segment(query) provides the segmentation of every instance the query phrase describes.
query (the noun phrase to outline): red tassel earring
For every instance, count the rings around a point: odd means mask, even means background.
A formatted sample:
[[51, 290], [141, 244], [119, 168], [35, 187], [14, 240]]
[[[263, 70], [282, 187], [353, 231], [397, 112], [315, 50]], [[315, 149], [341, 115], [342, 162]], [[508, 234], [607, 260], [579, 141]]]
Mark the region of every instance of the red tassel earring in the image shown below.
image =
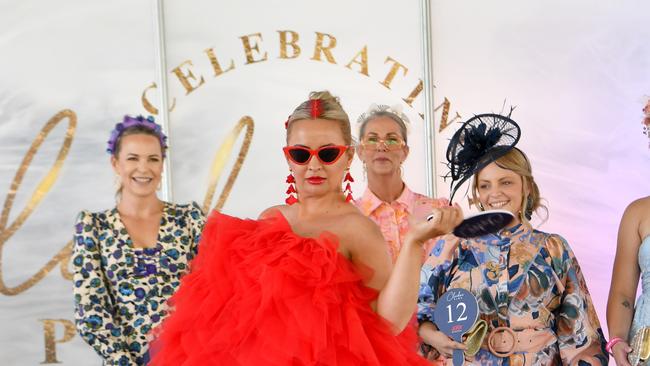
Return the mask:
[[295, 188], [295, 179], [292, 173], [291, 173], [287, 176], [286, 181], [289, 185], [288, 189], [287, 189], [286, 193], [288, 196], [284, 202], [288, 205], [292, 205], [298, 202], [297, 196], [297, 192]]
[[350, 202], [354, 200], [352, 194], [351, 183], [355, 181], [354, 180], [348, 170], [345, 176], [344, 181], [346, 184], [343, 192], [346, 197], [346, 202]]

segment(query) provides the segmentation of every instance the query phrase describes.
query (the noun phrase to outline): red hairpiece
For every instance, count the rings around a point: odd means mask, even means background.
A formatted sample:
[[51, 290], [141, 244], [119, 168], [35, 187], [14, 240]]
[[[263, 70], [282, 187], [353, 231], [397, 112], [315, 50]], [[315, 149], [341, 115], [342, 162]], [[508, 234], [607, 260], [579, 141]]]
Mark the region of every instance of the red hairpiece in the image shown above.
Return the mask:
[[312, 118], [318, 118], [322, 112], [321, 100], [319, 99], [314, 99], [310, 100], [310, 114]]

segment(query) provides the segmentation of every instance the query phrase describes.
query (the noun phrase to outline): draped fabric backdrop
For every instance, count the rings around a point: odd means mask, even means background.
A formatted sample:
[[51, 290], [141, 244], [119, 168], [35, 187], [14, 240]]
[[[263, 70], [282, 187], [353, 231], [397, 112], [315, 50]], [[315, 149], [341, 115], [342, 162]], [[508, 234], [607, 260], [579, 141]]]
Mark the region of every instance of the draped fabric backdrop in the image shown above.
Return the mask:
[[[461, 121], [481, 112], [506, 112], [516, 105], [512, 117], [522, 126], [523, 136], [519, 146], [528, 154], [550, 214], [540, 229], [564, 235], [577, 254], [603, 324], [618, 223], [626, 203], [649, 193], [650, 150], [640, 124], [643, 96], [650, 93], [650, 52], [645, 43], [650, 37], [645, 21], [650, 5], [641, 1], [597, 2], [582, 0], [567, 3], [557, 0], [542, 2], [488, 1], [431, 1], [434, 82], [436, 187], [439, 196], [449, 196], [448, 182], [443, 182], [445, 145]], [[0, 0], [0, 200], [4, 197], [0, 225], [0, 365], [29, 365], [59, 363], [66, 365], [100, 365], [100, 359], [74, 332], [69, 260], [73, 220], [80, 209], [101, 210], [114, 206], [114, 178], [105, 149], [110, 129], [126, 114], [156, 114], [161, 82], [156, 69], [155, 2], [114, 0], [106, 3], [63, 0], [53, 2]], [[193, 0], [164, 2], [166, 51], [171, 156], [170, 173], [174, 202], [194, 201], [234, 215], [254, 217], [266, 207], [283, 202], [288, 170], [280, 149], [285, 143], [284, 120], [311, 90], [326, 89], [339, 96], [357, 131], [356, 119], [372, 103], [400, 105], [411, 120], [409, 139], [411, 151], [403, 176], [414, 191], [425, 192], [425, 151], [423, 110], [420, 2], [362, 1], [299, 2], [295, 1], [249, 2]], [[365, 184], [360, 163], [355, 161], [352, 172], [356, 179], [353, 189], [359, 196]], [[458, 196], [468, 210], [466, 197]]]

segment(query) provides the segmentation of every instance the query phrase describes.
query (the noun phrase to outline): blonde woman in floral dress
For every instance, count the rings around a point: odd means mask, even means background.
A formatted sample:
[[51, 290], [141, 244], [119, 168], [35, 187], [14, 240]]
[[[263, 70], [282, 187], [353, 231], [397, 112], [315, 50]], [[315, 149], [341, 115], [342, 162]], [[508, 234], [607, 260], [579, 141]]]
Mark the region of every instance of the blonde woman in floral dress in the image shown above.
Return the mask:
[[488, 323], [488, 334], [476, 356], [468, 358], [468, 363], [478, 365], [606, 365], [608, 361], [603, 334], [580, 267], [568, 243], [560, 235], [547, 233], [533, 229], [528, 220], [533, 212], [541, 207], [539, 190], [532, 175], [530, 163], [522, 151], [514, 147], [519, 138], [519, 127], [508, 117], [496, 115], [478, 115], [464, 124], [451, 140], [448, 155], [453, 182], [452, 193], [465, 181], [473, 178], [472, 190], [476, 204], [482, 210], [506, 209], [515, 216], [509, 226], [496, 233], [470, 239], [462, 239], [459, 245], [447, 245], [422, 268], [418, 315], [421, 335], [425, 342], [449, 357], [454, 349], [464, 347], [438, 331], [433, 316], [436, 302], [445, 291], [452, 288], [464, 288], [476, 297], [479, 307], [479, 317]]

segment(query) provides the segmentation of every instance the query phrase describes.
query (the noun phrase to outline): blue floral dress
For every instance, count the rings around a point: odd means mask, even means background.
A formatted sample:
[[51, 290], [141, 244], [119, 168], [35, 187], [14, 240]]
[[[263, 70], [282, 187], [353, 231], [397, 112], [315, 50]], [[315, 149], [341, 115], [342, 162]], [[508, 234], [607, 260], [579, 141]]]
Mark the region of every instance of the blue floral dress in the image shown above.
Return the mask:
[[138, 249], [134, 247], [116, 208], [98, 213], [83, 211], [79, 214], [75, 227], [73, 260], [74, 278], [75, 317], [77, 329], [82, 337], [104, 360], [104, 365], [142, 365], [147, 348], [149, 331], [161, 322], [167, 311], [165, 302], [175, 291], [180, 283], [180, 279], [188, 270], [188, 263], [195, 256], [205, 218], [197, 204], [183, 205], [165, 203], [155, 248]]
[[[454, 236], [437, 242], [422, 270], [418, 307], [418, 318], [420, 322], [429, 321], [435, 323], [434, 316], [435, 304], [442, 294], [449, 288], [463, 288], [474, 294], [478, 301], [480, 318], [486, 321], [491, 335], [485, 338], [481, 348], [471, 364], [500, 366], [549, 365], [607, 365], [608, 357], [604, 349], [605, 340], [583, 276], [577, 261], [567, 242], [559, 235], [546, 233], [532, 229], [529, 224], [522, 224], [484, 237], [458, 241]], [[515, 343], [507, 350], [499, 348], [501, 340]]]

